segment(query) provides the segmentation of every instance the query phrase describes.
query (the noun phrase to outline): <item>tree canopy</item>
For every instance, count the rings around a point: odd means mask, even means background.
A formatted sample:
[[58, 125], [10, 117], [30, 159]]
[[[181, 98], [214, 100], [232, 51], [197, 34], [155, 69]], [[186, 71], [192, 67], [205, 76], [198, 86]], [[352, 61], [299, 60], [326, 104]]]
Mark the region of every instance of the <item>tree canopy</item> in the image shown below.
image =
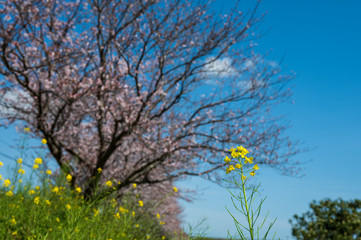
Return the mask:
[[294, 223], [291, 219], [292, 229], [292, 235], [298, 239], [303, 240], [352, 240], [361, 238], [361, 200], [355, 199], [356, 200], [345, 201], [341, 199], [336, 200], [326, 199], [318, 202], [314, 201], [310, 204], [311, 210], [299, 216], [294, 214]]
[[251, 149], [259, 164], [269, 165], [286, 174], [297, 174], [298, 168], [290, 158], [299, 151], [284, 133], [287, 125], [269, 112], [273, 106], [288, 99], [291, 90], [286, 87], [293, 76], [281, 73], [280, 66], [255, 53], [253, 39], [254, 31], [260, 19], [257, 15], [258, 4], [251, 11], [241, 12], [237, 6], [226, 15], [214, 14], [210, 8], [210, 3], [174, 0], [87, 0], [2, 0], [0, 10], [0, 97], [2, 126], [20, 122], [25, 127], [30, 127], [35, 137], [45, 138], [50, 153], [64, 172], [72, 175], [72, 186], [81, 186], [86, 197], [92, 197], [97, 186], [110, 178], [119, 183], [113, 191], [121, 192], [135, 183], [141, 186], [171, 184], [174, 180], [189, 176], [201, 176], [219, 183], [226, 175], [220, 169], [225, 166], [222, 158], [230, 147], [242, 144]]

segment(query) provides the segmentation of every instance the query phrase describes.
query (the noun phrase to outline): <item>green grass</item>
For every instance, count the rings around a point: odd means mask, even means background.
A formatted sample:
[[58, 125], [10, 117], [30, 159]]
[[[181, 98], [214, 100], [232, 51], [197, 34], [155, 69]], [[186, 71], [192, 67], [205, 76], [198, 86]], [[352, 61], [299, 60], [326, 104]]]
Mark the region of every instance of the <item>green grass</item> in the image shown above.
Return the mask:
[[122, 203], [118, 203], [115, 199], [106, 199], [89, 203], [85, 202], [80, 194], [70, 190], [69, 184], [65, 181], [61, 181], [58, 185], [53, 184], [48, 178], [41, 186], [33, 186], [29, 183], [10, 182], [11, 184], [3, 179], [0, 191], [0, 236], [4, 236], [4, 239], [119, 239], [171, 239], [175, 237], [163, 231], [159, 219], [155, 216], [153, 216], [135, 202], [137, 200], [129, 195]]
[[[11, 170], [12, 176], [5, 179], [1, 175], [1, 171], [6, 167], [0, 161], [0, 233], [1, 239], [52, 239], [57, 240], [64, 239], [79, 240], [77, 239], [92, 240], [138, 240], [149, 239], [153, 240], [164, 239], [180, 240], [185, 239], [202, 239], [202, 234], [192, 234], [196, 229], [190, 228], [187, 235], [185, 232], [175, 233], [166, 232], [163, 227], [165, 223], [162, 216], [151, 211], [158, 203], [141, 203], [141, 195], [136, 195], [129, 191], [120, 201], [111, 196], [107, 198], [90, 202], [84, 201], [81, 188], [70, 189], [71, 176], [55, 175], [47, 169], [41, 158], [36, 158], [30, 176], [26, 179], [29, 174], [25, 170], [23, 160], [19, 158], [16, 162], [15, 167]], [[102, 187], [103, 189], [113, 187], [117, 183], [108, 181], [108, 185]], [[25, 149], [26, 137], [19, 148]], [[20, 157], [25, 158], [25, 152], [21, 151]], [[172, 189], [168, 196], [173, 194], [176, 189]], [[33, 180], [34, 174], [38, 176], [36, 181]], [[38, 155], [42, 156], [42, 152]]]
[[[117, 199], [112, 195], [103, 199], [96, 199], [90, 202], [84, 201], [81, 188], [76, 186], [74, 190], [70, 186], [72, 176], [61, 173], [55, 176], [43, 163], [41, 158], [35, 158], [30, 176], [26, 181], [23, 161], [20, 157], [16, 162], [12, 176], [5, 180], [0, 174], [0, 236], [4, 239], [24, 239], [28, 240], [39, 239], [60, 240], [65, 239], [78, 240], [144, 240], [148, 239], [153, 240], [225, 240], [218, 238], [207, 238], [202, 222], [194, 227], [190, 226], [188, 231], [174, 232], [166, 232], [164, 226], [165, 222], [162, 216], [152, 210], [162, 202], [154, 203], [142, 203], [141, 196], [133, 194], [131, 190], [124, 194], [121, 200]], [[256, 163], [251, 170], [243, 171], [243, 165], [252, 163], [253, 158], [242, 157], [244, 161], [237, 154], [247, 150], [240, 146], [238, 151], [231, 149], [232, 155], [239, 162], [234, 166], [230, 164], [227, 168], [226, 173], [233, 171], [237, 172], [241, 180], [239, 183], [234, 176], [232, 181], [241, 191], [239, 195], [231, 193], [233, 203], [237, 210], [247, 218], [249, 224], [249, 228], [243, 226], [231, 212], [229, 212], [234, 219], [239, 236], [233, 237], [229, 235], [229, 239], [248, 239], [242, 231], [241, 226], [250, 233], [251, 239], [259, 238], [259, 230], [263, 226], [265, 219], [260, 227], [256, 228], [255, 223], [259, 215], [264, 198], [254, 213], [252, 205], [257, 188], [245, 187], [246, 180], [255, 174], [258, 167]], [[102, 191], [114, 187], [116, 182], [107, 181], [105, 185], [95, 191]], [[251, 195], [247, 198], [246, 189], [252, 189]], [[267, 237], [268, 232], [274, 223], [274, 220], [270, 225], [263, 239]], [[166, 197], [173, 194], [178, 190], [174, 188]], [[237, 207], [234, 200], [239, 201], [241, 208]], [[37, 177], [37, 181], [33, 181], [34, 172]], [[20, 156], [25, 159], [25, 153], [21, 152]], [[226, 157], [225, 162], [230, 163], [230, 159]], [[23, 142], [21, 149], [25, 149], [25, 143]], [[0, 161], [0, 171], [4, 164]], [[44, 139], [42, 144], [47, 144]], [[42, 152], [38, 155], [42, 156]]]

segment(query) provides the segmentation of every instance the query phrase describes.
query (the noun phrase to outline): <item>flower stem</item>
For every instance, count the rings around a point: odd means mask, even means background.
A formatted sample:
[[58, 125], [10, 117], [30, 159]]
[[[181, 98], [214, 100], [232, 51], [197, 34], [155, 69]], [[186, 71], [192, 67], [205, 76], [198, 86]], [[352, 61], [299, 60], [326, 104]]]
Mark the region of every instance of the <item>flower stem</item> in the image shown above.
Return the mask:
[[[242, 183], [243, 195], [244, 197], [246, 210], [248, 223], [249, 227], [249, 229], [251, 240], [255, 239], [254, 238], [253, 228], [250, 216], [248, 204], [247, 200], [245, 184], [245, 181], [242, 177]], [[243, 177], [243, 165], [241, 168], [241, 174]]]

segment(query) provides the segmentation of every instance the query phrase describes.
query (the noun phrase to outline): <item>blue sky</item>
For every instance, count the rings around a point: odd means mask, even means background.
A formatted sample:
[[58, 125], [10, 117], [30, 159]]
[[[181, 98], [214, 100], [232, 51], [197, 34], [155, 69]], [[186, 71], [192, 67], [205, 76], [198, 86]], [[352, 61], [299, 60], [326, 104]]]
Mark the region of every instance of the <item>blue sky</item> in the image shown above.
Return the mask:
[[[272, 169], [265, 166], [261, 168], [258, 180], [261, 184], [262, 191], [261, 196], [267, 198], [264, 204], [264, 213], [270, 209], [269, 219], [278, 218], [273, 229], [281, 239], [291, 239], [291, 226], [288, 222], [295, 213], [299, 215], [309, 210], [309, 202], [326, 198], [336, 199], [340, 197], [345, 200], [361, 198], [361, 177], [359, 173], [361, 166], [361, 69], [360, 65], [361, 47], [361, 29], [359, 24], [361, 20], [361, 2], [356, 0], [320, 0], [316, 1], [306, 0], [263, 0], [259, 13], [267, 13], [259, 30], [269, 32], [256, 42], [258, 43], [257, 51], [264, 54], [268, 51], [272, 59], [280, 59], [285, 56], [282, 64], [286, 72], [293, 70], [296, 74], [296, 79], [292, 82], [295, 104], [284, 104], [277, 108], [277, 112], [286, 115], [292, 126], [287, 132], [292, 139], [304, 141], [304, 146], [313, 150], [296, 156], [300, 161], [305, 163], [301, 165], [305, 177], [299, 178], [282, 176]], [[200, 179], [193, 179], [187, 182], [178, 182], [179, 186], [200, 189], [198, 199], [192, 203], [181, 203], [185, 210], [184, 215], [185, 222], [194, 224], [206, 216], [209, 225], [208, 236], [215, 237], [225, 237], [228, 228], [232, 233], [235, 229], [232, 219], [224, 208], [232, 205], [228, 191], [213, 184]], [[214, 6], [218, 8], [230, 8], [235, 0], [219, 1]], [[251, 1], [241, 1], [248, 5]]]
[[[270, 210], [269, 219], [278, 218], [273, 229], [281, 239], [291, 239], [291, 227], [288, 221], [295, 214], [300, 214], [308, 211], [310, 202], [328, 197], [334, 199], [341, 197], [345, 200], [361, 198], [361, 175], [358, 171], [361, 167], [361, 93], [361, 70], [359, 57], [361, 56], [361, 30], [359, 24], [361, 20], [361, 1], [353, 0], [317, 0], [263, 0], [259, 13], [267, 12], [260, 30], [269, 31], [264, 37], [256, 41], [259, 45], [256, 50], [262, 54], [272, 49], [269, 56], [276, 60], [284, 57], [283, 66], [286, 72], [293, 70], [297, 75], [294, 81], [292, 82], [295, 104], [285, 104], [277, 108], [277, 113], [286, 115], [292, 126], [287, 132], [292, 139], [304, 141], [304, 146], [314, 150], [296, 156], [300, 161], [305, 163], [301, 166], [305, 175], [303, 178], [286, 177], [265, 166], [259, 170], [258, 181], [262, 183], [262, 197], [268, 196], [263, 209]], [[228, 229], [233, 233], [234, 225], [224, 206], [232, 206], [228, 191], [213, 184], [197, 178], [191, 180], [176, 183], [179, 188], [199, 189], [198, 199], [192, 203], [181, 202], [184, 212], [185, 226], [188, 222], [193, 225], [206, 216], [209, 226], [208, 237], [225, 237]], [[1, 128], [0, 147], [0, 152], [14, 157], [17, 152], [9, 149], [5, 143], [11, 143], [13, 138], [17, 138], [14, 129], [5, 130]], [[215, 8], [224, 7], [226, 11], [236, 0], [216, 0]], [[239, 1], [246, 4], [250, 6], [250, 1]]]

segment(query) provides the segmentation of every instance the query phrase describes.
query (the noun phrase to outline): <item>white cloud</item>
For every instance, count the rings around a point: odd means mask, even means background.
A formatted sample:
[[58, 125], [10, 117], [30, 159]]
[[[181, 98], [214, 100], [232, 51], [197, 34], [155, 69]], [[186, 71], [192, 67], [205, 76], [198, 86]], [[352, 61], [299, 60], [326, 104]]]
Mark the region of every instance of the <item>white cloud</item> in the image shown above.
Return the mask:
[[220, 58], [213, 61], [214, 58], [209, 58], [205, 61], [211, 63], [206, 64], [203, 69], [205, 73], [208, 77], [220, 77], [222, 78], [234, 76], [237, 72], [235, 68], [232, 65], [232, 60], [227, 57], [223, 57], [225, 58]]
[[272, 60], [268, 60], [262, 57], [258, 56], [257, 57], [251, 58], [246, 60], [242, 65], [242, 70], [245, 71], [254, 72], [258, 70], [260, 66], [262, 68], [269, 66], [273, 69], [275, 69], [279, 68], [279, 62]]
[[242, 69], [245, 70], [252, 68], [256, 67], [255, 66], [255, 62], [251, 59], [248, 59], [244, 62], [243, 67]]
[[31, 106], [30, 101], [31, 103], [31, 98], [29, 94], [26, 92], [22, 90], [10, 90], [12, 91], [7, 91], [1, 96], [0, 97], [0, 115], [1, 117], [10, 116], [14, 116], [18, 114], [19, 114], [12, 106], [21, 108], [22, 109], [26, 110], [30, 110]]

